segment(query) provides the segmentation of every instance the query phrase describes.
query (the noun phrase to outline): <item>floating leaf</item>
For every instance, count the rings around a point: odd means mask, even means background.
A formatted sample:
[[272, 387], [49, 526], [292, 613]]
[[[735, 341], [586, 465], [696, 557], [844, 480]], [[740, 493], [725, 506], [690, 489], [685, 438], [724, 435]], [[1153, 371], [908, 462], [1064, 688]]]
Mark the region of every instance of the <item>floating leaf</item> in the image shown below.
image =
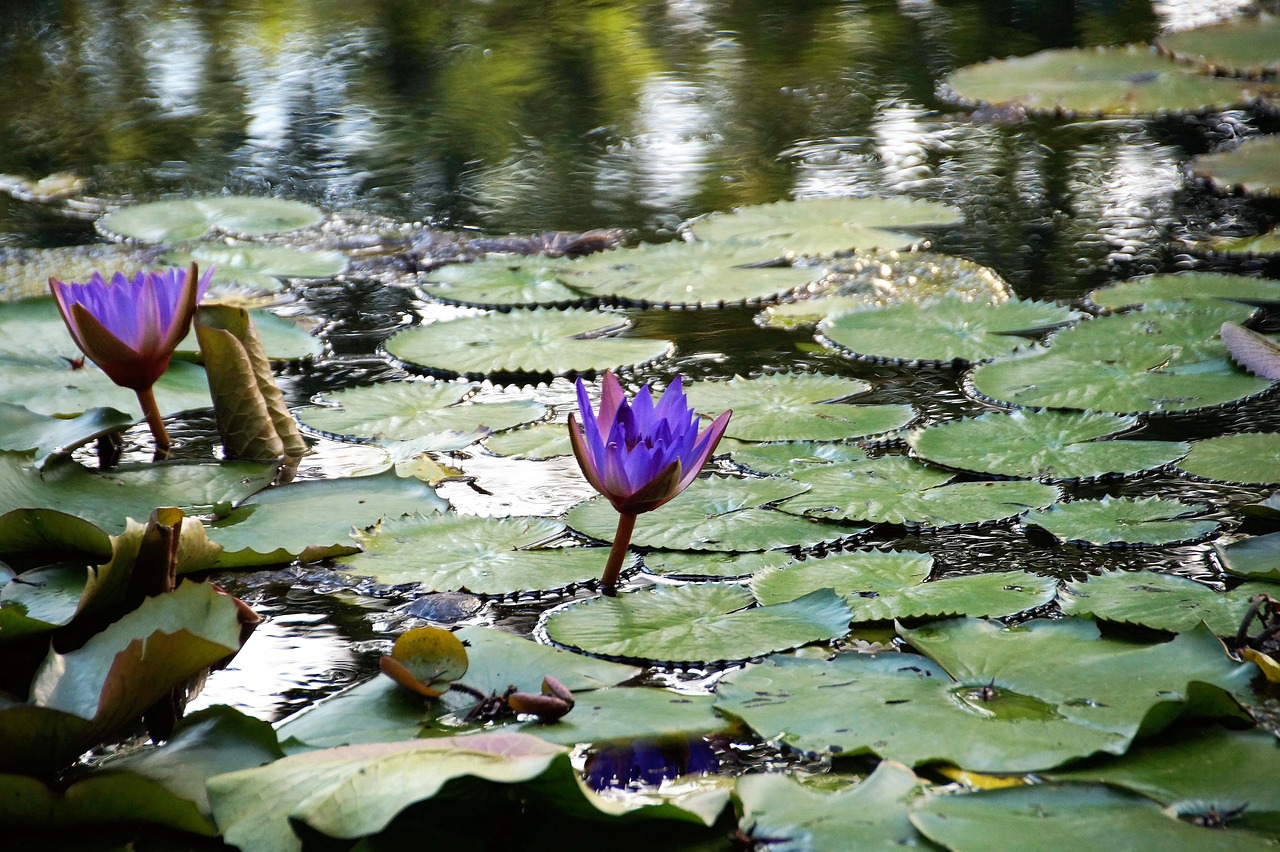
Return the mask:
[[47, 632], [70, 623], [77, 613], [84, 590], [88, 571], [85, 565], [60, 563], [41, 567], [23, 572], [21, 582], [9, 582], [0, 587], [0, 640], [7, 641], [30, 634]]
[[1215, 548], [1227, 571], [1238, 576], [1260, 579], [1280, 581], [1280, 532], [1257, 536], [1224, 545], [1215, 543]]
[[320, 210], [300, 202], [264, 197], [214, 196], [155, 202], [127, 206], [108, 214], [99, 220], [97, 226], [103, 233], [154, 243], [170, 243], [197, 239], [214, 229], [235, 236], [264, 236], [298, 229], [318, 224], [324, 216]]
[[1140, 625], [1170, 632], [1182, 632], [1193, 628], [1202, 621], [1219, 636], [1235, 636], [1249, 608], [1250, 596], [1267, 591], [1264, 583], [1246, 583], [1225, 593], [1218, 592], [1188, 578], [1147, 571], [1109, 571], [1097, 576], [1091, 576], [1084, 582], [1067, 583], [1059, 596], [1060, 608], [1067, 614]]
[[420, 287], [426, 295], [445, 302], [483, 307], [555, 307], [588, 299], [592, 295], [574, 287], [568, 262], [553, 262], [543, 258], [516, 260], [505, 257], [490, 257], [467, 263], [448, 264], [427, 274]]
[[1195, 442], [1186, 458], [1177, 465], [1180, 469], [1195, 476], [1216, 481], [1239, 483], [1280, 483], [1280, 433], [1247, 432], [1220, 436]]
[[884, 433], [902, 427], [915, 416], [910, 405], [858, 405], [837, 401], [865, 392], [871, 386], [858, 380], [815, 374], [775, 374], [751, 378], [737, 376], [727, 381], [691, 382], [686, 393], [690, 404], [698, 413], [711, 414], [731, 409], [734, 413], [725, 432], [726, 436], [747, 441], [772, 441], [781, 440], [828, 441], [846, 440]]
[[1260, 306], [1280, 306], [1280, 281], [1239, 275], [1203, 272], [1180, 273], [1144, 276], [1127, 280], [1091, 291], [1087, 298], [1098, 306], [1112, 311], [1153, 302], [1162, 302], [1181, 299], [1216, 299]]
[[1255, 75], [1273, 74], [1280, 71], [1280, 18], [1264, 14], [1225, 21], [1217, 24], [1178, 31], [1162, 36], [1157, 43], [1160, 48], [1180, 61], [1197, 63], [1208, 67], [1210, 71]]
[[1211, 241], [1207, 247], [1215, 252], [1227, 255], [1269, 255], [1280, 253], [1280, 226], [1260, 235], [1222, 238]]
[[1016, 411], [1009, 414], [994, 412], [913, 431], [906, 441], [916, 456], [943, 466], [990, 475], [1053, 481], [1088, 479], [1115, 474], [1133, 474], [1171, 464], [1187, 453], [1190, 445], [1178, 442], [1123, 440], [1100, 440], [1135, 427], [1137, 419], [1092, 412]]
[[212, 836], [217, 834], [211, 821], [202, 816], [191, 802], [175, 796], [154, 781], [125, 772], [104, 772], [73, 782], [63, 790], [54, 788], [33, 777], [16, 774], [0, 774], [0, 821], [10, 833], [22, 837], [24, 831], [48, 832], [50, 837], [66, 836], [72, 833], [98, 835], [107, 827], [121, 825], [134, 826], [141, 825], [162, 826], [197, 835]]
[[479, 387], [476, 383], [428, 381], [396, 381], [338, 391], [319, 398], [323, 406], [302, 408], [298, 416], [304, 425], [331, 436], [384, 442], [412, 441], [418, 452], [460, 449], [493, 432], [532, 422], [545, 417], [548, 409], [541, 403], [530, 398], [493, 402], [470, 402]]
[[868, 458], [864, 449], [853, 444], [798, 442], [744, 443], [726, 437], [717, 449], [729, 451], [731, 462], [748, 471], [769, 476], [788, 476], [810, 468], [826, 467], [849, 461], [859, 463]]
[[1242, 81], [1210, 77], [1161, 58], [1149, 49], [1139, 46], [1053, 50], [966, 66], [946, 76], [945, 84], [954, 96], [966, 102], [991, 104], [1018, 103], [1030, 112], [1054, 114], [1139, 115], [1217, 111], [1247, 104], [1271, 89]]
[[1108, 848], [1120, 838], [1126, 847], [1149, 849], [1191, 849], [1216, 852], [1271, 849], [1276, 844], [1262, 835], [1236, 829], [1198, 827], [1164, 812], [1159, 805], [1145, 798], [1100, 786], [1043, 784], [964, 795], [933, 796], [916, 803], [911, 812], [911, 821], [925, 836], [949, 849], [972, 850], [987, 848], [995, 836], [1011, 848], [1031, 850]]
[[906, 198], [847, 197], [788, 201], [742, 207], [727, 213], [715, 213], [693, 221], [690, 228], [696, 239], [707, 242], [756, 241], [764, 244], [764, 254], [787, 255], [829, 255], [856, 249], [898, 249], [920, 242], [921, 238], [909, 230], [917, 227], [957, 224], [960, 220], [959, 210], [945, 205]]
[[954, 475], [902, 456], [886, 456], [799, 471], [790, 478], [811, 487], [803, 493], [786, 499], [777, 507], [782, 511], [810, 517], [931, 527], [955, 526], [991, 522], [1014, 517], [1031, 509], [1049, 506], [1061, 496], [1055, 487], [1034, 482], [1009, 481], [987, 482], [952, 482]]
[[595, 690], [578, 696], [572, 712], [554, 724], [524, 723], [521, 731], [561, 745], [591, 744], [622, 740], [630, 741], [674, 736], [697, 737], [725, 730], [731, 724], [713, 710], [713, 696], [686, 693], [663, 689], [619, 686]]
[[1013, 299], [994, 305], [968, 301], [958, 297], [945, 297], [931, 302], [897, 305], [879, 309], [841, 314], [823, 321], [818, 326], [819, 337], [860, 357], [895, 363], [932, 364], [966, 364], [989, 360], [1029, 345], [1029, 341], [1021, 336], [1068, 323], [1079, 317], [1078, 313], [1054, 304]]
[[383, 672], [399, 685], [420, 696], [435, 698], [449, 690], [451, 684], [466, 674], [469, 663], [467, 651], [463, 643], [451, 630], [435, 627], [423, 627], [407, 630], [397, 638], [389, 655], [381, 658], [380, 665]]
[[671, 353], [671, 341], [619, 336], [632, 322], [622, 314], [580, 310], [524, 310], [437, 322], [400, 332], [387, 342], [388, 353], [408, 364], [439, 375], [459, 375], [478, 378], [493, 374], [546, 375], [568, 375], [630, 366], [655, 360]]
[[675, 579], [704, 579], [708, 578], [729, 579], [744, 577], [768, 568], [780, 568], [797, 564], [797, 559], [785, 550], [746, 553], [694, 551], [654, 551], [645, 555], [643, 568], [647, 572]]
[[73, 417], [57, 418], [35, 413], [22, 406], [0, 402], [0, 450], [13, 451], [34, 451], [33, 461], [38, 469], [52, 455], [65, 453], [91, 441], [119, 431], [135, 422], [134, 417], [112, 408], [93, 408]]
[[608, 549], [587, 547], [538, 547], [540, 543], [564, 536], [565, 524], [546, 518], [491, 518], [443, 514], [384, 521], [374, 531], [356, 536], [364, 552], [341, 561], [351, 571], [389, 585], [417, 583], [422, 591], [465, 591], [475, 594], [498, 596], [536, 591], [555, 591], [590, 582], [602, 573]]
[[1138, 731], [1153, 732], [1182, 712], [1240, 713], [1223, 691], [1244, 689], [1252, 668], [1231, 663], [1217, 639], [1204, 629], [1182, 634], [1170, 642], [1150, 646], [1103, 638], [1093, 623], [1076, 619], [1030, 621], [1011, 627], [973, 619], [952, 619], [902, 634], [932, 659], [911, 654], [842, 654], [829, 661], [776, 657], [727, 675], [717, 687], [717, 708], [741, 718], [763, 736], [809, 752], [873, 753], [912, 765], [945, 761], [975, 772], [1021, 772], [1043, 770], [1098, 751], [1122, 755]]
[[[715, 476], [701, 479], [679, 497], [658, 509], [638, 517], [632, 539], [632, 546], [648, 548], [742, 552], [770, 550], [787, 547], [806, 547], [847, 538], [865, 531], [865, 527], [842, 524], [830, 524], [802, 518], [772, 509], [767, 506], [808, 489], [806, 485], [782, 479], [733, 479]], [[600, 541], [611, 541], [617, 525], [617, 513], [607, 500], [593, 498], [571, 509], [567, 521], [572, 528]]]
[[1030, 513], [1023, 519], [1023, 523], [1045, 530], [1061, 541], [1082, 545], [1131, 547], [1172, 545], [1203, 540], [1214, 535], [1219, 528], [1218, 521], [1188, 517], [1208, 512], [1208, 507], [1183, 503], [1175, 500], [1156, 497], [1140, 498], [1113, 498], [1108, 496], [1098, 500], [1078, 500], [1062, 503]]
[[572, 604], [551, 613], [546, 622], [547, 637], [559, 644], [606, 657], [654, 661], [672, 664], [704, 665], [712, 662], [735, 661], [843, 636], [848, 631], [849, 608], [829, 590], [822, 590], [777, 606], [753, 607], [751, 593], [737, 586], [709, 584], [705, 585], [668, 586], [612, 597], [603, 597]]
[[536, 423], [530, 426], [506, 430], [485, 439], [485, 446], [496, 455], [516, 458], [542, 460], [557, 457], [571, 455], [572, 451], [566, 425], [562, 423]]
[[304, 251], [286, 246], [257, 244], [223, 245], [203, 244], [186, 251], [170, 252], [163, 257], [163, 263], [184, 267], [195, 261], [201, 269], [215, 268], [217, 284], [222, 285], [233, 282], [243, 287], [274, 293], [281, 288], [280, 278], [331, 278], [347, 270], [348, 258], [340, 252], [321, 250]]

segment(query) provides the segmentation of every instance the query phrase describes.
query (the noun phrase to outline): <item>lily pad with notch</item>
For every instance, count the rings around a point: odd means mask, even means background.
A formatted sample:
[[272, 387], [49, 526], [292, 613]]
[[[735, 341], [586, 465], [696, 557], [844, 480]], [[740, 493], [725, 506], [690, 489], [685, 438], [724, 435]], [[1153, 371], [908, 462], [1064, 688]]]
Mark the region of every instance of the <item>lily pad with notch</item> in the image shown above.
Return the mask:
[[404, 364], [437, 375], [481, 378], [491, 375], [541, 376], [578, 374], [638, 365], [670, 355], [674, 344], [666, 340], [621, 336], [633, 323], [623, 314], [578, 309], [564, 310], [522, 310], [437, 322], [399, 332], [387, 342], [387, 352]]
[[118, 238], [131, 238], [150, 243], [172, 243], [198, 239], [213, 230], [234, 236], [258, 237], [282, 233], [316, 225], [323, 219], [323, 212], [305, 203], [276, 198], [243, 196], [209, 196], [151, 202], [126, 206], [107, 214], [96, 222], [98, 230], [108, 236]]
[[644, 555], [643, 568], [646, 572], [673, 579], [697, 580], [714, 579], [736, 579], [750, 576], [760, 571], [772, 568], [781, 568], [800, 564], [794, 555], [784, 549], [760, 552], [740, 553], [709, 551], [652, 551]]
[[1023, 524], [1044, 530], [1062, 542], [1087, 546], [1130, 547], [1169, 546], [1203, 541], [1216, 535], [1221, 527], [1218, 521], [1202, 517], [1210, 507], [1155, 496], [1140, 498], [1107, 496], [1096, 500], [1078, 500], [1060, 503], [1028, 514], [1023, 519]]
[[859, 462], [866, 458], [866, 450], [855, 444], [821, 442], [787, 441], [760, 443], [741, 442], [731, 438], [724, 438], [718, 446], [718, 451], [728, 451], [729, 463], [749, 472], [770, 476], [787, 476], [812, 467], [824, 467], [847, 461]]
[[484, 446], [495, 455], [514, 458], [542, 460], [571, 455], [572, 449], [565, 424], [561, 423], [539, 422], [531, 425], [507, 429], [484, 438]]
[[184, 267], [196, 261], [201, 269], [216, 268], [215, 279], [220, 288], [233, 283], [247, 289], [269, 293], [278, 292], [282, 287], [281, 278], [323, 279], [340, 275], [348, 266], [348, 257], [340, 252], [328, 250], [303, 250], [281, 245], [247, 243], [236, 245], [201, 244], [185, 250], [172, 251], [163, 256], [164, 263]]
[[1280, 482], [1280, 433], [1243, 432], [1209, 438], [1192, 443], [1188, 456], [1178, 464], [1178, 468], [1198, 478], [1231, 483], [1255, 483], [1268, 484]]
[[1280, 531], [1259, 536], [1255, 536], [1227, 544], [1215, 543], [1215, 549], [1226, 571], [1233, 575], [1256, 579], [1280, 581]]
[[1067, 614], [1137, 625], [1170, 632], [1184, 632], [1203, 622], [1218, 636], [1234, 636], [1246, 616], [1252, 595], [1267, 592], [1268, 583], [1247, 582], [1226, 592], [1219, 592], [1189, 578], [1145, 571], [1109, 571], [1081, 582], [1068, 582], [1059, 594], [1060, 608]]
[[1088, 295], [1088, 300], [1099, 307], [1111, 310], [1118, 310], [1153, 302], [1195, 299], [1213, 299], [1236, 302], [1261, 307], [1280, 307], [1280, 281], [1241, 275], [1207, 272], [1187, 272], [1172, 274], [1160, 274], [1133, 278], [1093, 290]]
[[426, 274], [420, 284], [421, 291], [427, 296], [446, 303], [488, 308], [560, 307], [593, 299], [591, 294], [576, 288], [567, 261], [557, 262], [542, 258], [527, 260], [495, 257], [481, 259], [468, 263], [448, 264]]
[[120, 431], [136, 422], [133, 416], [112, 408], [93, 408], [73, 417], [53, 417], [33, 412], [23, 406], [0, 402], [0, 451], [34, 451], [33, 462], [38, 469], [53, 455], [63, 454], [89, 442]]

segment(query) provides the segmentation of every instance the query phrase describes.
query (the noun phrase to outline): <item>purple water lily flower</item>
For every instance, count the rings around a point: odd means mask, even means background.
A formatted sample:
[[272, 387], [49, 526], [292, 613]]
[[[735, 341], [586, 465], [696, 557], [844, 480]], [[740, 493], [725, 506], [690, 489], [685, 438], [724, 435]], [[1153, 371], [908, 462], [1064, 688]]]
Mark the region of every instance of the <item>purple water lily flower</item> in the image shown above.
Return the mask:
[[86, 283], [64, 282], [50, 277], [49, 284], [67, 327], [79, 348], [117, 384], [135, 391], [156, 441], [156, 458], [168, 457], [169, 439], [152, 392], [153, 385], [168, 368], [173, 351], [188, 332], [197, 306], [209, 285], [212, 269], [200, 279], [195, 262], [187, 269], [172, 267], [164, 271], [140, 272], [131, 279], [117, 271], [108, 282], [96, 271]]
[[620, 512], [619, 526], [601, 585], [607, 594], [613, 591], [637, 515], [654, 510], [678, 495], [695, 479], [721, 439], [732, 412], [724, 412], [699, 432], [700, 420], [687, 404], [680, 376], [676, 377], [657, 403], [653, 402], [649, 386], [644, 384], [633, 400], [629, 402], [615, 376], [606, 370], [599, 411], [594, 413], [582, 379], [577, 380], [577, 389], [581, 426], [571, 413], [568, 425], [573, 452], [586, 478]]

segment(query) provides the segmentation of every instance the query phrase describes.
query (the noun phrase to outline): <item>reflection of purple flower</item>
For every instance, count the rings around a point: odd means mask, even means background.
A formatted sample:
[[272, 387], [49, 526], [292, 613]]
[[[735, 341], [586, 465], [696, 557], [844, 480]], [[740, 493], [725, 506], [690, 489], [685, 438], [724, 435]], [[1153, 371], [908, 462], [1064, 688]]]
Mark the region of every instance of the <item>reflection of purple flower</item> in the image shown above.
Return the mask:
[[78, 347], [117, 384], [135, 391], [157, 442], [156, 456], [167, 457], [169, 441], [152, 394], [152, 386], [168, 367], [174, 349], [187, 334], [198, 302], [209, 285], [212, 269], [200, 279], [194, 262], [187, 271], [176, 266], [160, 272], [140, 272], [130, 279], [117, 271], [108, 282], [96, 271], [86, 283], [64, 282], [50, 277], [49, 284], [65, 322]]
[[633, 784], [658, 786], [662, 781], [684, 775], [715, 772], [719, 769], [719, 762], [711, 745], [701, 737], [686, 738], [677, 736], [659, 739], [641, 739], [600, 744], [588, 754], [584, 767], [584, 780], [591, 789], [625, 788]]
[[569, 430], [573, 452], [587, 480], [620, 512], [618, 531], [601, 584], [606, 592], [613, 590], [637, 515], [656, 509], [676, 496], [694, 480], [711, 455], [724, 432], [732, 412], [726, 411], [700, 432], [698, 418], [686, 402], [680, 377], [676, 377], [655, 406], [646, 383], [630, 402], [611, 371], [605, 371], [599, 412], [593, 412], [584, 383], [579, 378], [577, 389], [581, 426], [570, 413]]

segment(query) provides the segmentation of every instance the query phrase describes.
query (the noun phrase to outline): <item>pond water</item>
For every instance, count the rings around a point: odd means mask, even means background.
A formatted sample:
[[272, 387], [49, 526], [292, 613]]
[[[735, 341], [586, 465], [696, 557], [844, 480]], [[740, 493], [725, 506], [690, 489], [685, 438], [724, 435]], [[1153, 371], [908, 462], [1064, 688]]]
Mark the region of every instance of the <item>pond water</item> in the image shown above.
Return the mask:
[[[231, 0], [206, 5], [162, 0], [46, 0], [0, 7], [0, 173], [32, 178], [66, 170], [88, 181], [73, 205], [43, 205], [0, 194], [0, 251], [92, 244], [96, 213], [120, 201], [226, 192], [297, 198], [375, 225], [333, 237], [349, 246], [381, 233], [367, 256], [386, 261], [427, 228], [496, 234], [621, 227], [636, 240], [667, 240], [693, 215], [779, 199], [888, 193], [954, 204], [964, 212], [964, 225], [935, 233], [934, 249], [989, 265], [1025, 297], [1072, 300], [1101, 283], [1145, 273], [1215, 266], [1172, 248], [1177, 239], [1262, 232], [1271, 214], [1254, 203], [1213, 193], [1187, 178], [1188, 158], [1280, 124], [1247, 111], [1154, 120], [1040, 120], [999, 113], [974, 115], [938, 98], [939, 78], [964, 64], [1043, 48], [1148, 41], [1159, 31], [1231, 16], [1247, 4], [1228, 0], [1088, 0], [897, 0], [774, 2], [548, 0], [540, 3], [389, 0]], [[222, 581], [269, 617], [229, 670], [214, 674], [197, 704], [230, 703], [262, 718], [277, 719], [372, 672], [387, 637], [416, 622], [423, 604], [321, 566], [222, 577]], [[961, 391], [958, 371], [905, 369], [850, 361], [814, 345], [810, 334], [760, 328], [747, 308], [709, 312], [634, 311], [637, 334], [676, 340], [679, 356], [650, 374], [716, 378], [782, 368], [862, 378], [876, 385], [869, 402], [914, 402], [930, 421], [984, 410]], [[316, 394], [399, 374], [378, 349], [390, 333], [411, 323], [461, 314], [371, 272], [300, 285], [288, 312], [317, 317], [329, 351], [318, 363], [280, 378], [291, 404], [303, 405]], [[1065, 578], [1114, 567], [1157, 567], [1211, 582], [1221, 579], [1209, 546], [1049, 555], [1014, 528], [925, 535], [891, 532], [870, 541], [931, 552], [946, 575], [1017, 567]], [[475, 479], [440, 488], [461, 512], [560, 515], [590, 493], [571, 461], [517, 462], [472, 449], [441, 460]], [[1185, 440], [1239, 429], [1280, 430], [1273, 397], [1225, 411], [1152, 423], [1149, 436]], [[1079, 486], [1076, 496], [1169, 493], [1214, 505], [1260, 499], [1266, 492], [1167, 477]], [[548, 602], [486, 602], [454, 595], [442, 621], [497, 624], [532, 633]], [[321, 439], [299, 473], [302, 478], [345, 474], [377, 463], [365, 448]], [[173, 430], [184, 456], [207, 457], [217, 450], [211, 419], [192, 415]], [[492, 390], [494, 394], [534, 396], [567, 415], [573, 387], [561, 379], [535, 388]], [[388, 238], [385, 223], [406, 223], [402, 244]]]

